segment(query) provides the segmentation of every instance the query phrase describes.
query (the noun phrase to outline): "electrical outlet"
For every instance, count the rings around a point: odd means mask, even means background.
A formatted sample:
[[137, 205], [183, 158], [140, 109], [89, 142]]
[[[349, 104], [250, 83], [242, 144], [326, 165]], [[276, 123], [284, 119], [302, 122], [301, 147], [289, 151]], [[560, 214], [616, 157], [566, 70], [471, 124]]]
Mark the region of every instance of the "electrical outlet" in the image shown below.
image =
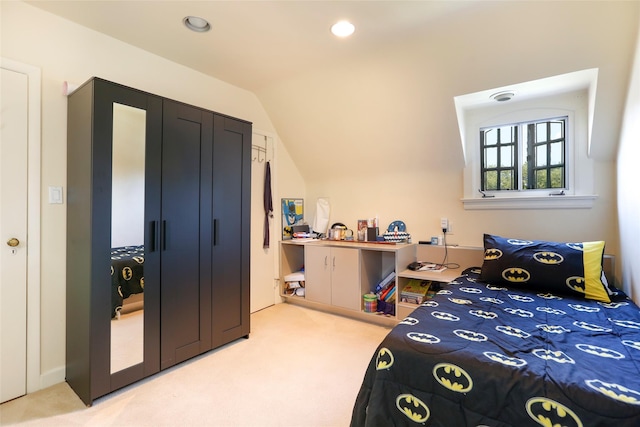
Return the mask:
[[441, 229], [447, 232], [449, 231], [449, 222], [447, 218], [446, 217], [442, 217], [441, 220]]

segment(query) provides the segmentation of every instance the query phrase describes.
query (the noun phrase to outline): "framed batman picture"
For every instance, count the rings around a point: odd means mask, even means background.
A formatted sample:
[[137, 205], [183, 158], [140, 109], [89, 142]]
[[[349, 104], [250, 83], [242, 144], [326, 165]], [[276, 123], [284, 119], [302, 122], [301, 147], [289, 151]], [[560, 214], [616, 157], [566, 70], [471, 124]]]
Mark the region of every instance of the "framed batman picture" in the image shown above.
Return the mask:
[[293, 198], [281, 198], [282, 216], [282, 240], [292, 239], [293, 235], [292, 227], [295, 225], [301, 225], [304, 221], [304, 212], [303, 199]]

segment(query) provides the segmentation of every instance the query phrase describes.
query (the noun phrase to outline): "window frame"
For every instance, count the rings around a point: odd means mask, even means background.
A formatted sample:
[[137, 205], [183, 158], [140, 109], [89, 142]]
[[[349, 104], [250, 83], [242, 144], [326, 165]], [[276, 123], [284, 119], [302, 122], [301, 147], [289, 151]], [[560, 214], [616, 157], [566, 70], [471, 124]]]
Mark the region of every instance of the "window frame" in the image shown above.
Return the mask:
[[[481, 127], [479, 131], [480, 175], [479, 174], [480, 188], [483, 194], [493, 195], [497, 192], [509, 192], [518, 191], [530, 193], [536, 190], [551, 192], [570, 191], [567, 178], [569, 161], [567, 155], [571, 151], [570, 140], [568, 136], [569, 122], [569, 115], [563, 115], [540, 119], [506, 123], [491, 126]], [[550, 180], [551, 170], [557, 168], [562, 168], [562, 187], [529, 188], [524, 186], [525, 173], [524, 169], [525, 145], [525, 140], [527, 145], [527, 152], [533, 153], [525, 155], [535, 159], [536, 146], [546, 146], [546, 152], [547, 160], [544, 166], [538, 167], [532, 159], [527, 172], [527, 181], [535, 181], [535, 170], [547, 170], [547, 180]], [[562, 161], [558, 164], [553, 164], [548, 161], [551, 154], [551, 144], [555, 143], [549, 138], [540, 143], [533, 141], [530, 134], [525, 138], [525, 133], [531, 133], [531, 129], [543, 124], [547, 126], [547, 136], [551, 133], [550, 124], [554, 122], [562, 122], [563, 129], [561, 157]], [[492, 146], [487, 145], [484, 136], [491, 130], [497, 130], [497, 141], [495, 145], [497, 158], [495, 167], [488, 167], [485, 162], [486, 150]], [[486, 189], [485, 172], [496, 171], [498, 176], [497, 189]], [[501, 149], [506, 147], [512, 147], [512, 158], [509, 166], [503, 166]], [[511, 188], [502, 188], [502, 182], [501, 175], [502, 171], [511, 171]], [[510, 129], [512, 135], [508, 142], [502, 142], [501, 135], [504, 129]]]
[[[591, 134], [598, 69], [590, 69], [572, 73], [454, 97], [464, 161], [463, 178], [463, 196], [461, 200], [465, 209], [587, 209], [592, 208], [598, 196], [594, 192], [594, 161], [590, 157]], [[553, 193], [549, 190], [499, 191], [489, 194], [480, 190], [480, 172], [479, 129], [506, 123], [526, 122], [568, 115], [566, 134], [569, 143], [566, 153], [566, 190]], [[516, 92], [512, 100], [497, 103], [490, 95], [507, 89]]]

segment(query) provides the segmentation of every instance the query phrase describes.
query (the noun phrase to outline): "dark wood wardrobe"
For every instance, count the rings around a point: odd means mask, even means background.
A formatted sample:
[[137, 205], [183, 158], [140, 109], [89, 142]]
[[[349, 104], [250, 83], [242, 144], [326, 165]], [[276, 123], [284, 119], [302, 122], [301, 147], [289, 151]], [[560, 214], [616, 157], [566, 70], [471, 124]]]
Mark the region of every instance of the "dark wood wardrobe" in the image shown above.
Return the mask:
[[[68, 99], [66, 365], [66, 381], [88, 406], [97, 398], [169, 367], [249, 334], [250, 175], [251, 123], [93, 77], [70, 95]], [[123, 243], [143, 247], [143, 276], [140, 284], [143, 309], [112, 319], [115, 289], [112, 248]], [[141, 333], [139, 337], [127, 332], [130, 325]], [[119, 362], [130, 354], [133, 362]], [[126, 305], [127, 297], [118, 303]]]

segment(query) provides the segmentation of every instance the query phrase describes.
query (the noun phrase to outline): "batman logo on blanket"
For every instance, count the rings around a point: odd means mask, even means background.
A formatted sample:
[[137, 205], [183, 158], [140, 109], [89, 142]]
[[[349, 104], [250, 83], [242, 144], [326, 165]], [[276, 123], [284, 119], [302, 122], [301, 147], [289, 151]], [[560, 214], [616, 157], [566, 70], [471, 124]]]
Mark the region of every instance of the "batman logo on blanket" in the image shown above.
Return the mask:
[[507, 366], [517, 367], [521, 367], [526, 365], [528, 363], [524, 360], [519, 358], [513, 357], [508, 356], [500, 353], [494, 352], [484, 352], [483, 354], [488, 358], [493, 361], [501, 363]]
[[376, 370], [382, 370], [390, 368], [394, 362], [394, 357], [392, 352], [388, 348], [384, 347], [379, 350], [376, 360]]
[[527, 412], [532, 419], [542, 426], [554, 426], [577, 427], [582, 427], [583, 425], [581, 421], [573, 411], [567, 407], [553, 400], [543, 397], [533, 397], [527, 401], [526, 406]]
[[593, 380], [586, 380], [585, 383], [593, 389], [607, 396], [616, 400], [635, 405], [640, 405], [640, 392], [636, 391], [615, 383], [608, 383], [595, 379]]
[[396, 397], [396, 405], [397, 409], [411, 420], [417, 423], [424, 423], [430, 417], [430, 410], [426, 404], [412, 394], [402, 394]]
[[463, 369], [456, 365], [448, 363], [439, 363], [433, 367], [433, 374], [436, 380], [444, 387], [452, 391], [463, 393], [470, 391], [473, 387], [473, 382], [471, 376]]

